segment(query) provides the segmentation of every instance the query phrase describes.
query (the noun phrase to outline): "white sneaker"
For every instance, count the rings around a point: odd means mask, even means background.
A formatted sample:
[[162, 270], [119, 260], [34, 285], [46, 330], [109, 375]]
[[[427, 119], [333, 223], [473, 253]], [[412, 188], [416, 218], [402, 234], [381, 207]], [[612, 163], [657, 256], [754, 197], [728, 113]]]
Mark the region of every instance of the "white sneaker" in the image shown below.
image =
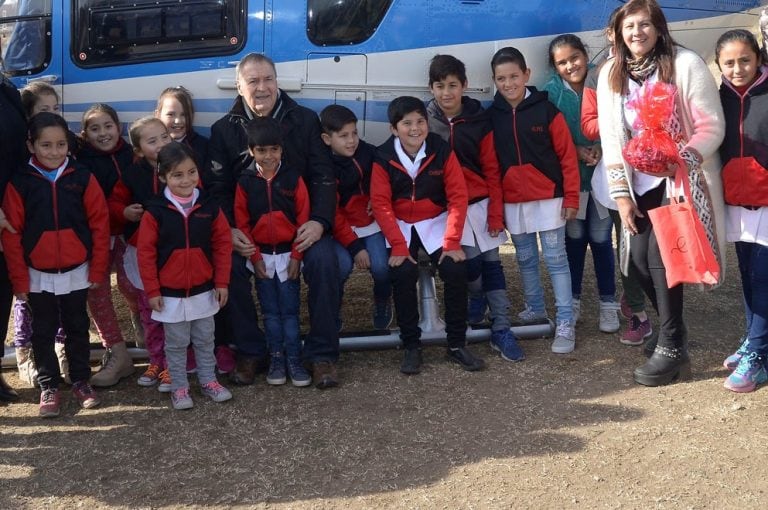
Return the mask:
[[525, 323], [536, 322], [542, 320], [546, 320], [547, 316], [546, 311], [542, 312], [536, 312], [525, 302], [525, 309], [518, 313], [518, 317], [521, 322]]
[[572, 311], [573, 319], [572, 319], [574, 323], [579, 322], [580, 318], [580, 306], [581, 304], [580, 299], [574, 298], [572, 300]]
[[554, 341], [553, 341], [551, 349], [553, 353], [562, 354], [572, 353], [575, 348], [575, 330], [572, 321], [562, 321], [557, 324]]
[[614, 333], [620, 330], [620, 323], [617, 311], [619, 306], [614, 302], [604, 302], [600, 301], [599, 320], [599, 330], [604, 333]]

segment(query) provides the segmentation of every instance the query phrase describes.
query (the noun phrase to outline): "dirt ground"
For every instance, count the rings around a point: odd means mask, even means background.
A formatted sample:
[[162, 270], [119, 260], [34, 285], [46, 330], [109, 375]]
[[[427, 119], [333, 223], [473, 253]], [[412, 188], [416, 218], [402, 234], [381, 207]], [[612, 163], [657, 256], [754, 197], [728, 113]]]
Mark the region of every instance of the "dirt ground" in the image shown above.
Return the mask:
[[[61, 419], [44, 421], [37, 417], [37, 390], [20, 388], [23, 402], [0, 408], [0, 508], [250, 508], [331, 509], [384, 508], [756, 508], [768, 500], [768, 466], [764, 455], [768, 440], [766, 388], [741, 396], [724, 390], [722, 360], [737, 346], [743, 319], [735, 257], [730, 251], [727, 285], [711, 294], [686, 289], [686, 314], [694, 372], [694, 381], [658, 388], [644, 388], [633, 383], [631, 373], [643, 360], [641, 349], [620, 345], [617, 335], [601, 334], [597, 328], [597, 306], [592, 283], [586, 283], [576, 352], [563, 356], [550, 353], [548, 340], [524, 340], [527, 359], [520, 363], [504, 362], [484, 344], [473, 347], [489, 363], [486, 371], [468, 374], [443, 360], [443, 347], [426, 348], [426, 370], [411, 378], [398, 374], [399, 351], [343, 353], [339, 367], [343, 386], [327, 391], [287, 386], [269, 388], [263, 380], [251, 387], [233, 387], [234, 400], [220, 405], [203, 400], [193, 382], [194, 410], [172, 412], [167, 395], [135, 385], [135, 377], [102, 392], [103, 407], [83, 412], [67, 394]], [[349, 330], [367, 329], [370, 285], [367, 274], [354, 274], [345, 304], [345, 325]], [[522, 306], [510, 249], [504, 255], [515, 310]], [[14, 370], [5, 370], [3, 375], [15, 388], [21, 386]], [[591, 271], [584, 280], [593, 283]]]

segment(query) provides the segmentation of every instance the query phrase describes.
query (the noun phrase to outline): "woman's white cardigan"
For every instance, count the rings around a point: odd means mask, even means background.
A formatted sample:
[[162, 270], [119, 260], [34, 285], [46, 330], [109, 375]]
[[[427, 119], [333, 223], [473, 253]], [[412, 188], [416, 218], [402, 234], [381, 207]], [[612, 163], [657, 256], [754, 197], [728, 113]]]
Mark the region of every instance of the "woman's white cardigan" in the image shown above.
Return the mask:
[[[721, 283], [725, 273], [725, 212], [721, 176], [721, 163], [718, 151], [724, 137], [725, 127], [724, 116], [717, 85], [707, 65], [696, 53], [678, 46], [674, 64], [675, 83], [678, 90], [678, 111], [685, 135], [688, 140], [687, 146], [696, 150], [704, 158], [701, 166], [708, 186], [714, 218], [721, 264]], [[623, 160], [622, 149], [628, 139], [628, 132], [624, 123], [622, 95], [609, 89], [609, 74], [616, 60], [611, 60], [604, 65], [599, 76], [597, 90], [598, 118], [605, 168], [623, 168], [624, 172], [619, 174], [619, 178], [610, 178], [618, 174], [609, 171], [609, 184], [612, 198], [623, 196], [632, 197], [632, 176], [634, 169]], [[628, 256], [628, 245], [623, 250]]]

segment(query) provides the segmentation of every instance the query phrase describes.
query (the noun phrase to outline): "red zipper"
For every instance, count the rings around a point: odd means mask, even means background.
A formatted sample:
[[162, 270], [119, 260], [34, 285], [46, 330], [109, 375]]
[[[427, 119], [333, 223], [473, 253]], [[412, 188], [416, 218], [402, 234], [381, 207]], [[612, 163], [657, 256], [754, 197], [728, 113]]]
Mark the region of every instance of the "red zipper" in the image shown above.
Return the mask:
[[522, 165], [522, 157], [518, 137], [516, 121], [516, 108], [512, 108], [513, 118], [513, 133], [515, 141], [516, 148], [518, 156], [518, 165]]

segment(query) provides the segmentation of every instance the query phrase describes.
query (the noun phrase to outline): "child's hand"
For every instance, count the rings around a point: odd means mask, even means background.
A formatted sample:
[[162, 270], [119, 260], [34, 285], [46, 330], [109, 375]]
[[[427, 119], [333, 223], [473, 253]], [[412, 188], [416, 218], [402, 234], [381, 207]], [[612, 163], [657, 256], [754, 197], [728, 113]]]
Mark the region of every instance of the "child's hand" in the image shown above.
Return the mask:
[[288, 271], [288, 279], [295, 280], [299, 278], [301, 265], [301, 261], [291, 258], [289, 261], [288, 268], [287, 273]]
[[363, 249], [355, 255], [354, 259], [355, 267], [359, 269], [370, 269], [370, 258], [367, 250]]
[[393, 256], [395, 255], [389, 257], [388, 265], [391, 267], [398, 267], [403, 264], [407, 259], [414, 264], [417, 264], [417, 261], [412, 257], [410, 255], [406, 256]]
[[439, 259], [438, 266], [446, 257], [450, 257], [454, 262], [461, 262], [466, 260], [466, 256], [463, 250], [459, 249], [460, 250], [443, 250]]
[[574, 208], [564, 207], [561, 212], [561, 218], [565, 219], [566, 221], [575, 219], [578, 211], [578, 209]]
[[216, 299], [220, 308], [223, 308], [226, 304], [228, 300], [228, 288], [216, 288], [215, 293]]
[[594, 166], [597, 162], [593, 149], [593, 147], [578, 146], [576, 147], [577, 151], [578, 159], [584, 162], [589, 166]]
[[17, 301], [27, 302], [28, 298], [28, 297], [27, 293], [15, 293], [14, 295]]
[[499, 229], [489, 229], [488, 232], [489, 236], [493, 238], [495, 238], [499, 236], [501, 232], [501, 230]]
[[98, 289], [101, 285], [100, 283], [96, 282], [89, 282], [89, 289], [91, 290]]
[[257, 261], [253, 263], [254, 271], [256, 278], [263, 279], [267, 279], [268, 277], [266, 271], [266, 266], [263, 259]]
[[232, 236], [233, 250], [240, 255], [246, 258], [251, 257], [256, 251], [256, 247], [241, 230], [234, 228], [231, 230]]
[[142, 205], [138, 203], [135, 203], [128, 206], [124, 209], [124, 216], [127, 220], [133, 222], [139, 222], [144, 211]]
[[153, 297], [148, 299], [148, 303], [151, 309], [155, 311], [161, 312], [163, 310], [164, 306], [162, 296], [156, 296], [158, 297]]

